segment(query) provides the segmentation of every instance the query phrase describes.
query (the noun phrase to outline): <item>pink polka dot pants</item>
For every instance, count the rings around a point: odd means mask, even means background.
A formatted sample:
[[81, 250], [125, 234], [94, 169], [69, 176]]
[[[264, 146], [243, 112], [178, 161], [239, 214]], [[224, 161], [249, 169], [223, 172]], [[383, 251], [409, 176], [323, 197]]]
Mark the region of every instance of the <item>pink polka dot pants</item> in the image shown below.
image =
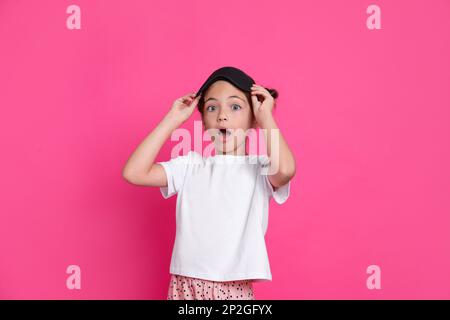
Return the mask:
[[220, 281], [212, 281], [201, 279], [188, 277], [179, 275], [171, 274], [170, 283], [168, 293], [168, 300], [254, 300], [253, 287], [252, 280]]

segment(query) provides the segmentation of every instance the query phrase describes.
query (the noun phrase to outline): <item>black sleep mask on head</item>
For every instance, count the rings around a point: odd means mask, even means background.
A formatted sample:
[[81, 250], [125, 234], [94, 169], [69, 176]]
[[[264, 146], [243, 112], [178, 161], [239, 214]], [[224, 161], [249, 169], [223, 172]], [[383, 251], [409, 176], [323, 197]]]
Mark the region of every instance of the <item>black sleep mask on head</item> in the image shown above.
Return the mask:
[[227, 66], [218, 69], [212, 73], [200, 88], [197, 93], [196, 97], [206, 91], [211, 84], [218, 80], [224, 80], [229, 82], [238, 88], [242, 90], [247, 92], [251, 92], [251, 88], [255, 81], [243, 71], [237, 68], [229, 66]]

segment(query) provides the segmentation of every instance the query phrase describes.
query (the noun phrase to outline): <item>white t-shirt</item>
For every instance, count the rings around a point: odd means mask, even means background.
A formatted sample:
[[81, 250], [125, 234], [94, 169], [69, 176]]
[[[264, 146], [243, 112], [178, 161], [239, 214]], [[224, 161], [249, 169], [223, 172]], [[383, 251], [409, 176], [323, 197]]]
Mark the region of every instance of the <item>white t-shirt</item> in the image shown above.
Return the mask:
[[290, 195], [290, 182], [274, 190], [268, 179], [267, 173], [269, 161], [268, 155], [217, 155], [206, 157], [195, 151], [190, 151], [187, 155], [179, 156], [168, 161], [158, 163], [162, 165], [166, 172], [168, 185], [160, 188], [162, 195], [166, 199], [178, 193], [176, 205], [176, 234], [170, 266], [170, 273], [214, 281], [225, 281], [251, 279], [258, 281], [267, 281], [272, 279], [264, 237], [268, 226], [269, 201], [272, 196], [278, 204], [284, 203]]

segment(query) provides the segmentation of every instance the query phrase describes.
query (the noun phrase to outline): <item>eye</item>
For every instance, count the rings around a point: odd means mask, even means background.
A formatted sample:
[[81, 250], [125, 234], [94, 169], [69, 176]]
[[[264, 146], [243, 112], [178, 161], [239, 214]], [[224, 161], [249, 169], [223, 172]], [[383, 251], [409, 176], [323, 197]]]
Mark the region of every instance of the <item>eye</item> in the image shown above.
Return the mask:
[[238, 110], [242, 108], [241, 106], [237, 104], [233, 104], [232, 106], [232, 110]]
[[207, 107], [206, 110], [210, 112], [210, 111], [214, 111], [215, 110], [215, 106], [211, 105]]

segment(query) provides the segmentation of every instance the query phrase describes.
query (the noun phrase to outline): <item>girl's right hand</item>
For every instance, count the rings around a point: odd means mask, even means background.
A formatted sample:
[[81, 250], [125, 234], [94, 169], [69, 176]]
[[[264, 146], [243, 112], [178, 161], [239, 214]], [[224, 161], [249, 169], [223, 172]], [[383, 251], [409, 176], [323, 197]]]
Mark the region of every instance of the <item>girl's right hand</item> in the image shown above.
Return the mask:
[[183, 96], [175, 100], [168, 114], [173, 119], [180, 125], [187, 121], [192, 114], [196, 107], [200, 99], [201, 95], [195, 98], [196, 93], [192, 93]]

